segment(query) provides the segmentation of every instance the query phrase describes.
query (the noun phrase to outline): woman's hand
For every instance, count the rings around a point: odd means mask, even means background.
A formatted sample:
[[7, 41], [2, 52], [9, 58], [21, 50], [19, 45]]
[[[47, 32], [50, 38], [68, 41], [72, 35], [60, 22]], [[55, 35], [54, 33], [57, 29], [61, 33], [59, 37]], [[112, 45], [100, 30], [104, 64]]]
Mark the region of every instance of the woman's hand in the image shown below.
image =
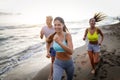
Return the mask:
[[55, 41], [59, 44], [60, 43], [61, 43], [60, 37], [56, 34], [53, 39]]
[[83, 40], [85, 41], [86, 38], [84, 36]]
[[99, 46], [101, 46], [101, 43], [98, 43]]
[[50, 53], [47, 53], [46, 57], [49, 58], [50, 58]]

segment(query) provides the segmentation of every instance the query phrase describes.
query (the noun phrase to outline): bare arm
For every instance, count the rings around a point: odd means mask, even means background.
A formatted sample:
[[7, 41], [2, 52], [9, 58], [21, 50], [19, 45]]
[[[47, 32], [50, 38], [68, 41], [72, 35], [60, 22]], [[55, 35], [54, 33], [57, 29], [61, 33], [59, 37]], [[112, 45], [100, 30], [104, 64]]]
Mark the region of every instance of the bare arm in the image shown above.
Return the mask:
[[101, 30], [99, 28], [98, 30], [99, 34], [101, 35], [101, 39], [99, 43], [100, 46], [104, 38], [104, 36]]
[[50, 58], [50, 51], [49, 53], [50, 49], [50, 45], [52, 45], [50, 43], [46, 43], [47, 54], [46, 55], [47, 58]]
[[85, 32], [83, 39], [84, 40], [85, 40], [87, 35], [88, 29], [86, 29]]
[[73, 51], [73, 47], [72, 38], [70, 34], [68, 33], [66, 34], [67, 46], [62, 43], [59, 39], [58, 37], [57, 39], [56, 35], [54, 39], [65, 51], [69, 54], [72, 55]]
[[43, 27], [40, 32], [40, 38], [43, 39], [44, 34], [43, 29]]

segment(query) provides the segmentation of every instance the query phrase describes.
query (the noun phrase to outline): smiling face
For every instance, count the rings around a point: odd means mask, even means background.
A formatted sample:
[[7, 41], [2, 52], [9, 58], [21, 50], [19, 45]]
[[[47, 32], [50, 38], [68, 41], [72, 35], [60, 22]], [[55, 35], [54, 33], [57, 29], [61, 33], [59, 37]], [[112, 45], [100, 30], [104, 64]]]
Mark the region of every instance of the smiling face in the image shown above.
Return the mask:
[[90, 26], [93, 27], [95, 26], [95, 19], [93, 18], [92, 17], [89, 21]]
[[60, 20], [55, 20], [54, 23], [54, 27], [56, 32], [62, 32], [63, 30], [64, 24], [59, 21]]
[[46, 19], [46, 24], [49, 26], [47, 27], [51, 27], [52, 23], [52, 17], [51, 16], [47, 16]]

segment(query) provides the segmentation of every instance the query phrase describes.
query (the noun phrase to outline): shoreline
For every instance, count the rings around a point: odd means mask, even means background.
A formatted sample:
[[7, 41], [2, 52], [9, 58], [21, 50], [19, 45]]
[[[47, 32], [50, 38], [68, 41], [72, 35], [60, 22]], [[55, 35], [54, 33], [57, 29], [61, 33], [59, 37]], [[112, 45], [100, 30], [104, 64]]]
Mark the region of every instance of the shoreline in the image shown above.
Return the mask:
[[[100, 26], [100, 28], [103, 32], [104, 36], [104, 39], [101, 48], [101, 52], [100, 57], [101, 55], [101, 60], [97, 67], [97, 74], [94, 75], [90, 73], [91, 69], [92, 69], [91, 66], [89, 59], [89, 57], [86, 50], [86, 44], [82, 46], [75, 49], [73, 55], [72, 55], [75, 67], [74, 79], [72, 80], [104, 80], [108, 80], [112, 79], [114, 80], [118, 80], [120, 79], [119, 75], [120, 76], [117, 71], [120, 71], [120, 64], [119, 66], [120, 60], [120, 44], [117, 43], [120, 42], [120, 32], [119, 34], [120, 27], [120, 23], [115, 24], [102, 26]], [[50, 59], [47, 59], [43, 54], [43, 58], [46, 58], [46, 60], [44, 62], [40, 61], [45, 59], [40, 59], [40, 55], [35, 55], [33, 59], [34, 61], [29, 62], [29, 60], [24, 64], [23, 64], [20, 66], [15, 68], [15, 70], [11, 70], [5, 77], [3, 80], [47, 80], [48, 78], [50, 67]], [[44, 63], [46, 63], [48, 64], [41, 69], [40, 70], [40, 65], [44, 65]], [[109, 61], [106, 63], [104, 63], [105, 60]], [[109, 71], [114, 71], [114, 74]], [[67, 78], [65, 77], [62, 79], [64, 80]], [[111, 65], [108, 64], [112, 64], [112, 68]], [[109, 59], [110, 57], [111, 61]], [[108, 77], [109, 76], [111, 77]]]

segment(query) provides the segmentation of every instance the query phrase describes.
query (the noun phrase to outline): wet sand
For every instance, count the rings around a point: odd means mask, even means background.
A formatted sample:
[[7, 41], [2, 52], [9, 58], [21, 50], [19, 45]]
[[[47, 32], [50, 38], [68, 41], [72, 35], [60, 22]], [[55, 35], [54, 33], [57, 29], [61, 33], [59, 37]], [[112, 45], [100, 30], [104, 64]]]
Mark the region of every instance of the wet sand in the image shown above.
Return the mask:
[[[75, 49], [72, 57], [73, 57], [75, 68], [74, 79], [72, 80], [120, 80], [120, 23], [116, 23], [118, 24], [111, 25], [101, 26], [101, 28], [104, 34], [104, 40], [101, 46], [100, 58], [100, 62], [99, 63], [96, 67], [96, 72], [93, 76], [93, 74], [91, 74], [91, 66], [88, 55], [86, 49], [86, 45], [83, 46]], [[50, 59], [46, 59], [45, 61], [44, 58], [45, 58], [45, 54], [42, 59], [38, 56], [36, 55], [33, 59], [35, 59], [34, 61], [32, 60], [31, 63], [28, 59], [28, 62], [27, 60], [25, 65], [25, 63], [20, 66], [16, 67], [15, 69], [10, 71], [5, 77], [4, 80], [47, 80], [48, 78], [50, 67]], [[66, 76], [64, 76], [62, 80], [66, 80]], [[41, 67], [43, 64], [44, 66], [41, 70]], [[41, 60], [44, 60], [43, 63]]]

